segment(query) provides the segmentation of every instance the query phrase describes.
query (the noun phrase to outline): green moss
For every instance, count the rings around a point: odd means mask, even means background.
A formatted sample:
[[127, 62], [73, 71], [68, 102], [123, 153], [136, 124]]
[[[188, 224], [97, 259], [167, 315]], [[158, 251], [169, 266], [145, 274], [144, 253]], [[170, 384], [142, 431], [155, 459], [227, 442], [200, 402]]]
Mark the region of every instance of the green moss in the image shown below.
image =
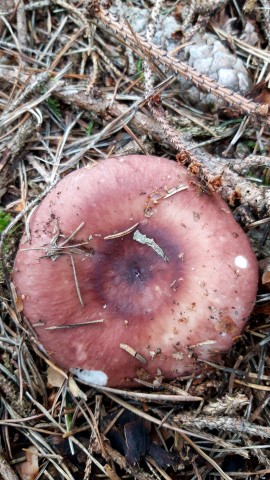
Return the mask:
[[62, 116], [60, 104], [57, 99], [53, 98], [54, 97], [49, 97], [46, 101], [47, 105], [57, 117], [61, 117]]
[[137, 74], [141, 74], [142, 72], [142, 60], [141, 58], [137, 61], [136, 68]]
[[2, 209], [0, 209], [0, 233], [2, 233], [8, 225], [9, 224], [11, 219], [11, 215], [8, 213], [4, 212], [4, 210]]
[[256, 143], [254, 140], [247, 140], [246, 145], [247, 143], [248, 148], [252, 151], [254, 150]]
[[[2, 209], [0, 209], [0, 235], [6, 229], [9, 224], [11, 220], [11, 214], [7, 213]], [[3, 248], [2, 252], [4, 253], [4, 255], [8, 254], [9, 250], [9, 239], [5, 239], [3, 243], [2, 250]], [[0, 261], [0, 283], [3, 283], [4, 281], [4, 275], [2, 269], [2, 264]], [[11, 268], [8, 269], [11, 270]]]
[[216, 106], [215, 101], [211, 101], [207, 102], [207, 108], [210, 112], [214, 111], [214, 110]]
[[136, 71], [137, 75], [142, 79], [144, 78], [143, 67], [142, 69], [143, 65], [143, 59], [140, 58], [137, 62], [136, 65]]
[[86, 128], [86, 132], [85, 130], [86, 136], [90, 136], [92, 133], [94, 125], [94, 121], [92, 119], [92, 122], [91, 120]]

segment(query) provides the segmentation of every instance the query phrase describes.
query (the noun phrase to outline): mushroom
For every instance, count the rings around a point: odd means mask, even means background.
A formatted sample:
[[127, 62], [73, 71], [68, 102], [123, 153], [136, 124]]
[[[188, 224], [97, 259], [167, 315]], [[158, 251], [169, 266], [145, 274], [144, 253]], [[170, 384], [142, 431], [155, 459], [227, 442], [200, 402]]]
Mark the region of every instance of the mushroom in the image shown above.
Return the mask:
[[200, 360], [216, 360], [220, 353], [228, 351], [243, 330], [253, 306], [257, 288], [257, 262], [246, 236], [219, 195], [203, 193], [185, 168], [170, 160], [151, 156], [134, 155], [107, 159], [89, 167], [79, 169], [64, 177], [45, 198], [30, 217], [30, 232], [24, 234], [15, 261], [13, 277], [18, 294], [23, 300], [23, 314], [33, 326], [39, 340], [52, 360], [62, 368], [73, 372], [78, 378], [97, 385], [122, 386], [134, 385], [134, 378], [150, 381], [180, 377], [200, 370]]

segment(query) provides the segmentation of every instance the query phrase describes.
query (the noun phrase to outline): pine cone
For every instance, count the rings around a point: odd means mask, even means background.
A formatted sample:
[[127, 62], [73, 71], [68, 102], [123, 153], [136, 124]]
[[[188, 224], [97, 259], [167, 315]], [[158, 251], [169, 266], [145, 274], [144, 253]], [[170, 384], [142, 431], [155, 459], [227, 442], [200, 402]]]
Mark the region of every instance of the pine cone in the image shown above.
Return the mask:
[[[135, 33], [145, 37], [148, 25], [151, 16], [149, 9], [122, 4], [120, 9], [118, 8], [119, 0], [116, 5], [111, 6], [109, 10], [115, 16], [124, 21], [127, 19]], [[171, 15], [161, 15], [156, 26], [153, 42], [162, 48], [168, 51], [173, 49], [179, 44], [174, 40], [173, 35], [178, 31], [180, 31], [181, 24]]]
[[[225, 45], [212, 34], [206, 33], [202, 35], [198, 34], [192, 39], [192, 44], [187, 45], [176, 57], [194, 68], [198, 71], [207, 75], [217, 81], [221, 86], [225, 86], [236, 92], [244, 94], [251, 88], [251, 80], [248, 72], [241, 59], [237, 58]], [[227, 105], [222, 99], [217, 99], [212, 93], [207, 94], [198, 89], [189, 81], [179, 76], [180, 92], [184, 99], [191, 104], [204, 111], [210, 111], [214, 112]], [[180, 45], [176, 35], [181, 29], [181, 24], [171, 15], [166, 16], [160, 15], [153, 41], [158, 46], [170, 52]], [[110, 8], [111, 13], [123, 19], [127, 18], [133, 30], [143, 36], [145, 36], [150, 17], [150, 12], [146, 9], [128, 6], [122, 3], [120, 10], [116, 5]]]
[[[186, 47], [179, 58], [198, 71], [216, 80], [219, 84], [243, 95], [247, 93], [251, 87], [251, 80], [249, 74], [242, 61], [229, 51], [221, 41], [211, 34], [206, 33], [195, 37], [195, 42]], [[221, 99], [217, 99], [212, 93], [207, 94], [197, 89], [190, 81], [180, 78], [179, 81], [181, 88], [181, 93], [184, 99], [201, 110], [214, 112], [225, 105]]]

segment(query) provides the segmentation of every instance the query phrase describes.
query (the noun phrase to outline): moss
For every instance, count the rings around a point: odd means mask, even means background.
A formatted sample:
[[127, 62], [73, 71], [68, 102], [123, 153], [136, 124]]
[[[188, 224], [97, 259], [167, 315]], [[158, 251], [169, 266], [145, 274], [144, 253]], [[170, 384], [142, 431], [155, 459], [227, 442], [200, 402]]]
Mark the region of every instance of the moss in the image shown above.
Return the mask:
[[94, 121], [92, 120], [91, 120], [86, 128], [86, 132], [85, 130], [86, 136], [91, 136], [93, 129], [94, 125]]
[[4, 210], [2, 209], [0, 209], [0, 233], [2, 233], [8, 225], [9, 224], [11, 219], [11, 215], [8, 213], [4, 212]]
[[58, 117], [62, 117], [61, 109], [60, 104], [57, 99], [53, 98], [54, 97], [49, 97], [46, 102], [48, 107], [49, 107], [54, 114]]

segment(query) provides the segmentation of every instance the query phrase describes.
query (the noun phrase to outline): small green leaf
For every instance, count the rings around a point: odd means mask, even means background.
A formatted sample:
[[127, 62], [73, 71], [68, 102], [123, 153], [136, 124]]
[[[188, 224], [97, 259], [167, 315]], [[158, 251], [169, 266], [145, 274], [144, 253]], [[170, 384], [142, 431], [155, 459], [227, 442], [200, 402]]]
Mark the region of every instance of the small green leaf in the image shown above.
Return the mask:
[[139, 59], [137, 62], [136, 67], [136, 72], [138, 76], [142, 79], [144, 78], [143, 65], [143, 59]]
[[94, 125], [94, 121], [92, 119], [92, 122], [91, 120], [86, 128], [86, 136], [90, 136], [92, 133]]

